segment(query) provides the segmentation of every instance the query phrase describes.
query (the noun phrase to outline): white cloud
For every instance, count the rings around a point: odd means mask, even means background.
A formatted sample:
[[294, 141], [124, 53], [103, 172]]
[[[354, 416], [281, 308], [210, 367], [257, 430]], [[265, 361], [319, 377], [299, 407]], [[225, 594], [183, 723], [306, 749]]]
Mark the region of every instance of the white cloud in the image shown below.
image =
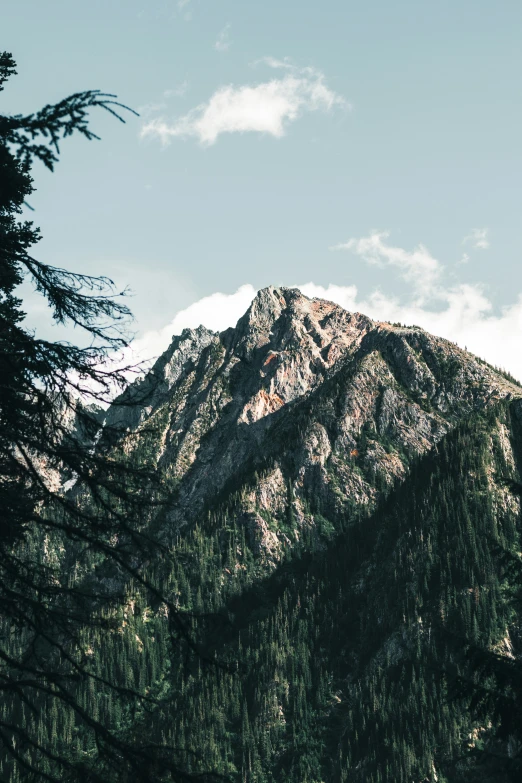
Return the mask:
[[189, 88], [189, 83], [185, 80], [175, 87], [173, 88], [164, 90], [162, 95], [163, 101], [150, 102], [139, 106], [137, 110], [141, 117], [145, 119], [152, 117], [160, 112], [165, 111], [168, 107], [168, 99], [172, 97], [183, 97], [187, 92]]
[[204, 145], [212, 145], [222, 133], [260, 132], [279, 137], [284, 135], [288, 124], [294, 121], [305, 112], [329, 111], [335, 106], [347, 106], [346, 101], [326, 85], [324, 74], [311, 68], [297, 69], [293, 67], [285, 76], [252, 86], [248, 85], [238, 86], [230, 85], [219, 88], [206, 103], [201, 104], [173, 123], [157, 118], [144, 124], [141, 130], [141, 137], [151, 136], [159, 139], [166, 145], [172, 138], [184, 138], [195, 137]]
[[183, 97], [189, 91], [189, 81], [185, 80], [172, 89], [168, 89], [163, 92], [163, 97], [167, 98], [172, 97]]
[[[109, 356], [104, 366], [106, 370], [121, 370], [130, 383], [140, 377], [170, 345], [174, 335], [180, 335], [185, 328], [195, 329], [202, 324], [212, 331], [220, 332], [231, 326], [235, 326], [240, 317], [245, 313], [256, 294], [256, 289], [250, 284], [240, 286], [232, 295], [217, 292], [198, 300], [186, 308], [179, 311], [167, 325], [157, 330], [150, 330], [140, 337], [133, 340], [129, 346]], [[115, 384], [111, 384], [111, 390], [106, 396], [107, 400], [112, 399], [122, 391]], [[87, 382], [84, 387], [85, 397], [90, 401], [88, 391], [97, 389], [92, 383]], [[97, 399], [99, 405], [102, 401]]]
[[256, 289], [249, 283], [238, 288], [236, 292], [229, 294], [217, 292], [203, 298], [195, 302], [188, 307], [178, 312], [170, 323], [161, 329], [147, 332], [141, 337], [133, 341], [132, 346], [133, 361], [143, 361], [159, 355], [168, 348], [174, 335], [179, 335], [186, 328], [196, 329], [201, 324], [213, 331], [222, 331], [230, 326], [234, 326], [247, 309], [256, 293]]
[[463, 238], [462, 244], [470, 243], [474, 248], [483, 249], [487, 249], [490, 247], [490, 243], [487, 237], [488, 235], [488, 228], [474, 228], [469, 235]]
[[262, 58], [253, 62], [252, 65], [254, 67], [260, 64], [266, 65], [274, 69], [282, 68], [295, 71], [296, 67], [291, 62], [290, 58], [286, 57], [282, 60], [275, 58], [271, 56], [266, 56]]
[[192, 18], [192, 14], [189, 8], [189, 4], [191, 3], [191, 0], [177, 0], [178, 13], [181, 15], [184, 21], [189, 22]]
[[[140, 115], [144, 118], [149, 117], [167, 108], [167, 104], [164, 102], [152, 102], [138, 106], [137, 110]], [[164, 92], [164, 97], [168, 97], [165, 94]]]
[[229, 50], [231, 43], [229, 37], [229, 32], [231, 26], [229, 22], [220, 32], [216, 41], [214, 45], [214, 49], [219, 52], [225, 52]]
[[423, 297], [430, 294], [433, 289], [443, 270], [442, 266], [429, 252], [423, 245], [418, 245], [412, 252], [386, 244], [384, 240], [389, 236], [389, 232], [373, 232], [370, 236], [358, 239], [351, 239], [346, 242], [331, 246], [331, 250], [346, 250], [351, 251], [370, 264], [383, 265], [387, 264], [398, 268], [403, 278], [410, 283], [417, 294]]

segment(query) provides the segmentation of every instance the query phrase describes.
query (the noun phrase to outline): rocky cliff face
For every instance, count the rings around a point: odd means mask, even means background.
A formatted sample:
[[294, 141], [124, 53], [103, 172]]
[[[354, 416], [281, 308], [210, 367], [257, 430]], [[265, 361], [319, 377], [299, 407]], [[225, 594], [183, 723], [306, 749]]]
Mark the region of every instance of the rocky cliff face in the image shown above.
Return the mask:
[[303, 532], [337, 524], [357, 507], [373, 508], [383, 490], [404, 477], [413, 458], [428, 451], [463, 418], [498, 401], [522, 397], [522, 389], [467, 352], [416, 327], [407, 328], [373, 321], [360, 313], [350, 313], [328, 301], [307, 298], [296, 289], [268, 287], [260, 292], [236, 326], [217, 335], [203, 327], [185, 331], [175, 339], [145, 379], [131, 386], [108, 412], [107, 423], [122, 426], [131, 433], [126, 448], [153, 462], [173, 487], [172, 502], [164, 526], [170, 532], [193, 524], [218, 506], [226, 506], [245, 527], [253, 550], [271, 566]]

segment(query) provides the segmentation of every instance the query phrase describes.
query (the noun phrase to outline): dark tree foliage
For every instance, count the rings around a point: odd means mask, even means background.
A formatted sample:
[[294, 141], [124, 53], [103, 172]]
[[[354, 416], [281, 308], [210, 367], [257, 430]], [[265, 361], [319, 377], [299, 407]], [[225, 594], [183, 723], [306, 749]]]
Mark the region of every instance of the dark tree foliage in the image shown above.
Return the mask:
[[[519, 650], [520, 644], [520, 631], [516, 626], [513, 634], [516, 648], [499, 651], [485, 644], [483, 640], [474, 639], [462, 634], [453, 634], [450, 638], [455, 660], [460, 663], [461, 671], [454, 679], [454, 691], [457, 696], [470, 695], [469, 711], [472, 716], [484, 723], [491, 722], [495, 727], [488, 743], [475, 751], [484, 769], [503, 772], [508, 780], [518, 783], [522, 778], [522, 668]], [[505, 597], [516, 618], [520, 618], [522, 606], [522, 559], [519, 552], [499, 545], [499, 541], [493, 538], [489, 541], [491, 550], [498, 560], [503, 578], [507, 586]], [[498, 475], [497, 484], [505, 487], [516, 496], [522, 499], [522, 485], [508, 476]]]
[[[192, 645], [186, 619], [144, 572], [144, 561], [169, 557], [166, 549], [146, 535], [145, 526], [163, 500], [153, 471], [125, 459], [125, 434], [116, 432], [100, 440], [100, 408], [80, 402], [88, 392], [93, 403], [104, 403], [112, 387], [125, 384], [125, 371], [110, 369], [105, 361], [109, 353], [126, 347], [125, 330], [131, 313], [109, 279], [73, 273], [38, 261], [31, 253], [41, 234], [32, 222], [19, 220], [24, 202], [33, 190], [30, 165], [37, 159], [52, 171], [58, 159], [61, 139], [78, 132], [88, 140], [99, 138], [88, 128], [88, 110], [101, 107], [123, 122], [126, 108], [112, 96], [96, 90], [78, 93], [28, 116], [0, 116], [0, 776], [2, 780], [147, 780], [179, 780], [191, 777], [180, 770], [176, 750], [139, 732], [138, 717], [156, 709], [158, 696], [150, 682], [123, 686], [111, 673], [98, 673], [89, 648], [94, 639], [101, 645], [121, 629], [126, 607], [137, 591], [165, 609], [170, 643]], [[23, 305], [16, 288], [27, 277], [47, 300], [56, 322], [83, 328], [92, 338], [88, 347], [43, 340], [24, 327]], [[35, 717], [61, 714], [63, 728], [74, 726], [75, 737], [49, 737]], [[0, 54], [0, 90], [16, 70], [11, 54]], [[89, 692], [113, 704], [111, 721], [102, 716]]]
[[[511, 637], [513, 656], [520, 656], [520, 612], [511, 599], [517, 585], [505, 563], [520, 550], [520, 512], [491, 483], [507, 472], [500, 448], [491, 448], [501, 432], [509, 432], [514, 449], [521, 449], [510, 406], [501, 404], [482, 414], [472, 415], [442, 439], [432, 453], [410, 462], [409, 476], [381, 494], [381, 501], [371, 508], [353, 506], [337, 512], [311, 491], [306, 498], [318, 527], [302, 529], [291, 553], [273, 569], [263, 569], [239, 510], [245, 490], [271, 474], [275, 463], [268, 456], [260, 466], [244, 465], [235, 484], [204, 513], [198, 525], [177, 535], [172, 567], [161, 573], [161, 587], [189, 612], [223, 614], [230, 620], [225, 626], [208, 626], [202, 635], [207, 653], [231, 666], [203, 668], [195, 657], [188, 666], [180, 648], [169, 650], [168, 631], [160, 612], [150, 615], [141, 596], [126, 619], [130, 633], [113, 635], [92, 659], [100, 679], [114, 672], [121, 687], [134, 688], [147, 681], [170, 687], [170, 695], [155, 710], [139, 716], [140, 730], [182, 750], [191, 773], [211, 768], [239, 783], [513, 783], [521, 779], [516, 765], [521, 753], [512, 734], [517, 715], [510, 709], [506, 723], [497, 696], [516, 698], [513, 660], [505, 655], [504, 638]], [[263, 514], [269, 528], [293, 537], [298, 525], [285, 508]], [[118, 708], [98, 690], [81, 694], [91, 708], [115, 721]], [[472, 647], [498, 659], [509, 680], [484, 670], [467, 653]], [[60, 732], [75, 741], [74, 729], [60, 714], [51, 717], [50, 749], [59, 747]], [[284, 440], [290, 454], [300, 420], [285, 431]], [[145, 571], [149, 579], [162, 570], [156, 560]], [[489, 704], [480, 702], [480, 689], [495, 696]], [[142, 438], [141, 460], [150, 454], [147, 438]], [[286, 478], [292, 477], [292, 463], [282, 463]], [[97, 650], [96, 633], [91, 633], [93, 651]]]

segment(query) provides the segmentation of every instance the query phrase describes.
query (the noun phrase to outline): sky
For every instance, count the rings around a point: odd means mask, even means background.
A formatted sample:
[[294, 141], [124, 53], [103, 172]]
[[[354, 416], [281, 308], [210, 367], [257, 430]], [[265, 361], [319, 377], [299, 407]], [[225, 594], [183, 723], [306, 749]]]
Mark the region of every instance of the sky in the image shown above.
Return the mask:
[[[77, 138], [63, 140], [61, 160], [53, 175], [37, 164], [29, 217], [41, 227], [43, 238], [33, 252], [43, 261], [87, 273], [108, 275], [121, 287], [130, 286], [137, 349], [156, 355], [166, 348], [173, 334], [201, 322], [213, 329], [234, 324], [258, 289], [268, 285], [300, 286], [307, 295], [323, 296], [378, 319], [414, 323], [451, 340], [522, 378], [522, 233], [520, 229], [522, 162], [522, 4], [516, 0], [393, 0], [262, 0], [2, 0], [2, 48], [12, 52], [19, 68], [1, 96], [3, 114], [27, 113], [79, 90], [94, 88], [112, 93], [140, 113], [123, 125], [99, 110], [91, 114], [91, 128], [103, 138], [99, 143]], [[64, 337], [64, 331], [50, 326], [44, 304], [25, 287], [27, 323], [45, 337]]]

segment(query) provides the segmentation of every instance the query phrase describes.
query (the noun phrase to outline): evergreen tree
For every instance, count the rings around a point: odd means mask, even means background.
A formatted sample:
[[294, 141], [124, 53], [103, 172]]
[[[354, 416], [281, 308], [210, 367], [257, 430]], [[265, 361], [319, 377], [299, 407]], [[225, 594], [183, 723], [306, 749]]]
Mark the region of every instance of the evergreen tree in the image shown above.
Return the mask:
[[[109, 279], [78, 274], [42, 263], [31, 253], [41, 234], [32, 222], [18, 219], [25, 201], [32, 191], [31, 164], [37, 159], [52, 171], [58, 160], [61, 139], [78, 132], [88, 140], [99, 138], [88, 128], [88, 110], [101, 107], [123, 122], [125, 107], [111, 95], [93, 90], [74, 94], [29, 116], [0, 116], [0, 668], [2, 766], [9, 770], [10, 780], [127, 780], [129, 774], [142, 781], [184, 779], [172, 747], [125, 733], [126, 719], [153, 707], [153, 700], [131, 670], [128, 685], [96, 663], [89, 649], [95, 644], [104, 645], [118, 626], [127, 597], [140, 590], [167, 605], [169, 628], [175, 638], [189, 634], [178, 610], [144, 573], [141, 564], [149, 556], [161, 557], [165, 550], [145, 533], [145, 524], [161, 500], [154, 472], [123, 458], [122, 432], [109, 433], [96, 445], [101, 426], [97, 412], [80, 401], [87, 392], [94, 403], [104, 403], [112, 387], [124, 384], [126, 372], [107, 368], [108, 353], [126, 347], [125, 329], [130, 313]], [[24, 327], [23, 303], [17, 295], [17, 287], [28, 277], [50, 305], [55, 322], [80, 327], [92, 338], [88, 347], [43, 340]], [[0, 92], [8, 78], [16, 74], [14, 58], [6, 52], [0, 54]], [[112, 715], [123, 713], [120, 724], [103, 717], [111, 694], [121, 702]], [[112, 589], [100, 587], [110, 573]]]

